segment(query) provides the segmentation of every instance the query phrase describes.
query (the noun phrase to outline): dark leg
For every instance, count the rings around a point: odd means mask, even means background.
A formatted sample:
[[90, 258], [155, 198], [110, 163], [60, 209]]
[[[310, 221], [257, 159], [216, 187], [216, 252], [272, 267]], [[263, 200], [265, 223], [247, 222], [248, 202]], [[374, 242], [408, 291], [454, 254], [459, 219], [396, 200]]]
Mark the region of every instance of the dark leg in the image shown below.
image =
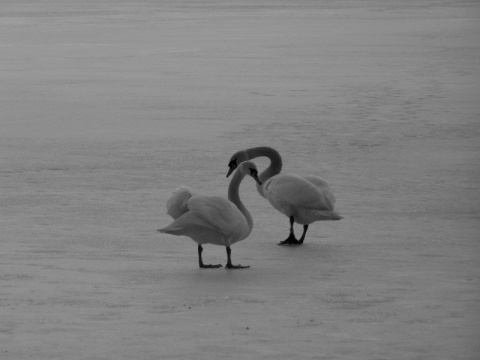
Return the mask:
[[277, 244], [280, 245], [298, 245], [302, 244], [295, 238], [293, 227], [294, 221], [294, 217], [292, 216], [290, 216], [290, 232], [289, 237], [285, 240]]
[[198, 247], [199, 265], [200, 268], [218, 268], [223, 266], [220, 264], [213, 265], [211, 264], [204, 264], [202, 259], [202, 255], [203, 249], [201, 245], [199, 243]]
[[303, 244], [307, 230], [308, 230], [308, 225], [304, 225], [303, 230], [304, 228], [303, 233], [300, 239], [299, 240], [300, 244]]
[[249, 268], [250, 266], [232, 265], [231, 260], [231, 251], [230, 247], [226, 246], [227, 256], [228, 258], [226, 268], [230, 269], [234, 269]]

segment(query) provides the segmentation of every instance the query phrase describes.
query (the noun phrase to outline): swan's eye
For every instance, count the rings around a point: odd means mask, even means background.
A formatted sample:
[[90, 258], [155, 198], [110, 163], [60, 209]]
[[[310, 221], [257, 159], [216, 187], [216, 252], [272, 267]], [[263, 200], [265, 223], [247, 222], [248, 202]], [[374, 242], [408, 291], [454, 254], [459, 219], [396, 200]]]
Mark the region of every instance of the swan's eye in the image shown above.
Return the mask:
[[236, 158], [232, 160], [231, 160], [229, 164], [227, 165], [231, 168], [236, 169], [237, 167], [237, 160]]
[[258, 175], [258, 171], [256, 169], [250, 168], [249, 168], [251, 176], [253, 177], [257, 177]]

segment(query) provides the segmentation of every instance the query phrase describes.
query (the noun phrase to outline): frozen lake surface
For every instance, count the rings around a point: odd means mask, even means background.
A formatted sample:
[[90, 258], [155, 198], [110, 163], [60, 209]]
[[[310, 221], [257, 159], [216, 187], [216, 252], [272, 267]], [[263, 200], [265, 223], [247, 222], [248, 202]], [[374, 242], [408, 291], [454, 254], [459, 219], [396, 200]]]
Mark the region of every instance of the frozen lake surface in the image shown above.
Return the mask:
[[[480, 155], [480, 2], [458, 0], [278, 1], [258, 0], [220, 1], [58, 1], [7, 0], [0, 9], [0, 359], [429, 359], [478, 359], [480, 324]], [[251, 178], [242, 183], [240, 193], [255, 222], [251, 236], [232, 247], [233, 262], [252, 266], [246, 270], [198, 269], [196, 244], [189, 239], [160, 234], [154, 231], [172, 221], [165, 213], [165, 200], [178, 185], [185, 185], [197, 193], [226, 196], [228, 161], [236, 150], [263, 145], [272, 146], [282, 154], [285, 172], [320, 175], [328, 180], [337, 198], [337, 208], [344, 220], [311, 224], [304, 246], [293, 248], [274, 245], [288, 235], [288, 220], [258, 195]], [[225, 248], [206, 245], [203, 254], [205, 262], [226, 264]], [[269, 163], [264, 159], [254, 160], [262, 170]]]

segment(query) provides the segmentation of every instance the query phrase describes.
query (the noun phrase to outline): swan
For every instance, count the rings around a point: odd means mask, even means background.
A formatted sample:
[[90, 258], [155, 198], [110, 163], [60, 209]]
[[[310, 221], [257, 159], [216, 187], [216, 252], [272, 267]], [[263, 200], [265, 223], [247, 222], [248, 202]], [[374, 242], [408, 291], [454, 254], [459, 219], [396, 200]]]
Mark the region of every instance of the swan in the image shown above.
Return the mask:
[[156, 231], [173, 235], [182, 235], [187, 236], [198, 243], [198, 255], [200, 268], [220, 268], [222, 264], [204, 264], [202, 259], [203, 245], [207, 243], [226, 246], [227, 262], [226, 267], [230, 269], [245, 268], [250, 266], [232, 265], [231, 258], [231, 245], [248, 237], [253, 227], [253, 219], [239, 197], [239, 187], [241, 182], [246, 175], [252, 176], [257, 183], [261, 184], [256, 166], [253, 162], [248, 161], [239, 165], [237, 170], [230, 183], [228, 190], [228, 200], [219, 196], [213, 196], [193, 195], [187, 187], [181, 187], [174, 191], [167, 201], [167, 212], [174, 220], [170, 225]]
[[[303, 244], [309, 224], [316, 221], [329, 220], [339, 220], [343, 217], [334, 211], [335, 198], [329, 187], [328, 183], [323, 179], [317, 176], [312, 175], [300, 176], [293, 174], [280, 174], [282, 167], [282, 160], [280, 154], [273, 148], [263, 146], [261, 147], [255, 147], [236, 152], [230, 159], [227, 177], [244, 161], [263, 156], [270, 158], [270, 164], [259, 176], [261, 183], [257, 185], [257, 189], [261, 196], [267, 199], [273, 207], [288, 217], [290, 222], [290, 233], [286, 240], [282, 241], [277, 245], [299, 245]], [[295, 237], [293, 227], [294, 222], [298, 223], [303, 225], [303, 233], [298, 241]]]

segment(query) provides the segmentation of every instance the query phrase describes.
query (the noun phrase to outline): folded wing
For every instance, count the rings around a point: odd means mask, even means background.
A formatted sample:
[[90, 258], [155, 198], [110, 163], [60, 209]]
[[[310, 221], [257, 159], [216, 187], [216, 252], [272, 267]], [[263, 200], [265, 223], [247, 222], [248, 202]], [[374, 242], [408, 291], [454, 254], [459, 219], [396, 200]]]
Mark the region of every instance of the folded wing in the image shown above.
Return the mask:
[[234, 204], [225, 198], [218, 196], [195, 196], [188, 201], [189, 210], [197, 215], [203, 221], [204, 225], [222, 234], [227, 235], [234, 231], [237, 227], [246, 225], [246, 220], [244, 216]]
[[296, 207], [301, 207], [320, 210], [333, 211], [334, 199], [327, 185], [326, 187], [318, 180], [318, 184], [323, 186], [320, 188], [313, 183], [305, 178], [292, 174], [280, 174], [267, 181], [265, 188], [266, 191], [280, 200]]

